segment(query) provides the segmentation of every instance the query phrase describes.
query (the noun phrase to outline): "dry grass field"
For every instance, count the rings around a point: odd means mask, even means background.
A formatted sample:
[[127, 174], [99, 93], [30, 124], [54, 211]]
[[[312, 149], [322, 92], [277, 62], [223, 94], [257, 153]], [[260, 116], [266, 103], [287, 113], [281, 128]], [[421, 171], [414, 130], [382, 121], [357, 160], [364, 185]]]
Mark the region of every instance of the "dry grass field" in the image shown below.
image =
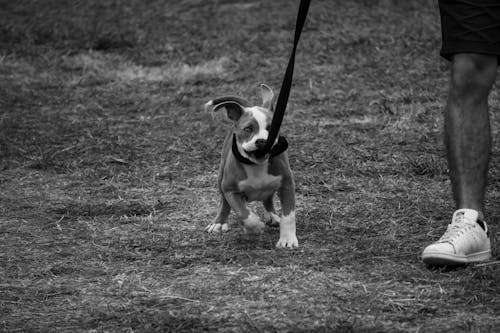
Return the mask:
[[298, 1], [105, 0], [77, 1], [49, 0], [0, 1], [0, 332], [492, 332], [500, 326], [500, 264], [497, 260], [500, 216], [500, 147], [499, 90], [496, 86], [490, 98], [494, 147], [487, 200], [488, 221], [491, 225], [495, 260], [482, 265], [439, 269], [426, 267], [418, 258], [424, 246], [442, 235], [453, 211], [442, 139], [442, 114], [448, 81], [448, 63], [439, 57], [440, 37], [438, 9], [433, 0], [313, 0], [298, 51], [294, 83], [282, 130], [290, 144], [290, 162], [296, 178], [298, 235], [300, 246], [297, 250], [275, 250], [279, 230], [270, 228], [259, 238], [245, 237], [237, 226], [225, 235], [204, 234], [203, 229], [215, 216], [218, 203], [216, 185], [220, 148], [229, 124], [203, 111], [203, 103], [219, 95], [237, 94], [259, 103], [258, 84], [267, 83], [278, 92], [290, 50]]

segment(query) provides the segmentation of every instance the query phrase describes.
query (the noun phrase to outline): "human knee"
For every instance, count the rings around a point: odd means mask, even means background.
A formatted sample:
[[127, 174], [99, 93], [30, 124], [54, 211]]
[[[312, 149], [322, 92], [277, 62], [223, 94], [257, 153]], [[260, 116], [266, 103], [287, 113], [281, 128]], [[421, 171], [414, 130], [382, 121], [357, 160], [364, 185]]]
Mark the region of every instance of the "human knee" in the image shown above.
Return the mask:
[[473, 54], [456, 54], [452, 63], [451, 79], [452, 93], [454, 93], [460, 98], [476, 98], [483, 99], [487, 97], [492, 86], [495, 80], [497, 69], [497, 61], [496, 56]]

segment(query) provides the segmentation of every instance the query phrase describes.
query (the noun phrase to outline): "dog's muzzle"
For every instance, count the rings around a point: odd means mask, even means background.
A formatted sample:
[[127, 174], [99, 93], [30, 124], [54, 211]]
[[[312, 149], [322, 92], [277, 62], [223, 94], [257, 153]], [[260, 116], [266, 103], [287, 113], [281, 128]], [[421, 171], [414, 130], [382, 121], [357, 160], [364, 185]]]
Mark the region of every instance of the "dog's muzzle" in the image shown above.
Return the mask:
[[263, 139], [258, 139], [257, 141], [256, 139], [255, 145], [257, 149], [249, 153], [253, 155], [257, 158], [260, 159], [265, 157], [265, 155], [269, 153], [266, 149], [267, 145], [267, 140]]

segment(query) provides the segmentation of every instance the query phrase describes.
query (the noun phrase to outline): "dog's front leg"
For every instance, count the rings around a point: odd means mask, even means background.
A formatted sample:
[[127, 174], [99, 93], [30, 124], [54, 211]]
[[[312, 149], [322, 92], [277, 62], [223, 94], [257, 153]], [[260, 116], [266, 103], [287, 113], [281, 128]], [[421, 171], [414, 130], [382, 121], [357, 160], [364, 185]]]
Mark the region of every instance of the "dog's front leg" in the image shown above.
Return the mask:
[[213, 222], [208, 225], [205, 229], [206, 232], [211, 233], [227, 232], [229, 230], [229, 226], [227, 222], [228, 217], [230, 213], [231, 208], [229, 204], [221, 192], [220, 199], [219, 210], [217, 215]]
[[246, 233], [256, 234], [260, 234], [264, 231], [265, 225], [256, 214], [247, 207], [245, 198], [242, 193], [226, 192], [224, 194], [227, 201], [236, 214], [239, 219], [243, 222]]
[[283, 184], [281, 188], [278, 193], [280, 200], [282, 208], [282, 216], [280, 220], [280, 238], [276, 245], [277, 248], [294, 248], [298, 247], [298, 241], [296, 235], [295, 205], [294, 181], [292, 177], [288, 176], [283, 179]]

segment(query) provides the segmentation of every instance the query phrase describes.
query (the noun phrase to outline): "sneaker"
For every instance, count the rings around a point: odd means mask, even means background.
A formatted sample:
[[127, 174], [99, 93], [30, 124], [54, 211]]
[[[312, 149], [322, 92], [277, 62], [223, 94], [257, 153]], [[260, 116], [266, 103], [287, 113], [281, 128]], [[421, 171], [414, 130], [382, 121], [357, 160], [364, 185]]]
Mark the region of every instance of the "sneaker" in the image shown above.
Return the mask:
[[490, 240], [486, 223], [478, 219], [478, 212], [471, 209], [461, 209], [454, 212], [451, 224], [449, 224], [445, 233], [438, 241], [426, 247], [422, 254], [422, 259], [424, 263], [432, 265], [458, 265], [484, 261], [491, 258], [491, 249]]

